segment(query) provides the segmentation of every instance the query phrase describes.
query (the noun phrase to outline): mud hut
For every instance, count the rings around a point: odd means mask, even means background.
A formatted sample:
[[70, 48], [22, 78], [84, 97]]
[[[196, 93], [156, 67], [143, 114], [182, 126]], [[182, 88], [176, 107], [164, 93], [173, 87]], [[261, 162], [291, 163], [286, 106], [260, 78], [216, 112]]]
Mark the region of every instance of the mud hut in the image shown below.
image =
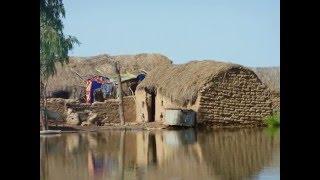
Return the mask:
[[175, 109], [192, 110], [196, 112], [196, 120], [198, 124], [217, 125], [263, 125], [262, 119], [266, 116], [272, 113], [270, 97], [270, 92], [253, 71], [240, 65], [206, 60], [203, 61], [192, 61], [186, 64], [162, 66], [152, 70], [136, 89], [136, 112], [138, 122], [148, 122], [152, 121], [165, 122], [165, 113], [166, 109]]

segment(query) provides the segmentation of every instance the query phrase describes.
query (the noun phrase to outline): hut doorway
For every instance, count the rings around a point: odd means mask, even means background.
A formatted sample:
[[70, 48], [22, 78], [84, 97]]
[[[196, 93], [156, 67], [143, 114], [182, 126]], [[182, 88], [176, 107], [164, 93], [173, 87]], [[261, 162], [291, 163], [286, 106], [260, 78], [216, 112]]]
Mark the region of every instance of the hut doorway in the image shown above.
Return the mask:
[[148, 121], [146, 122], [154, 122], [155, 120], [155, 100], [156, 96], [154, 92], [149, 92], [151, 93], [147, 93], [147, 105], [148, 117]]

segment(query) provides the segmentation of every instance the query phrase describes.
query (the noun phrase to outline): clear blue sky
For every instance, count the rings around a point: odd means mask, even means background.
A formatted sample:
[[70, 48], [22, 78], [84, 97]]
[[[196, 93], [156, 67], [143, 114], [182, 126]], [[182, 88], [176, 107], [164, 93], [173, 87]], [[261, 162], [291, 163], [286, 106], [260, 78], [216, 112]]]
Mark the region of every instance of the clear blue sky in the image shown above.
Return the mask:
[[65, 33], [76, 36], [82, 44], [74, 49], [69, 55], [76, 56], [91, 56], [106, 53], [112, 55], [146, 53], [160, 53], [167, 56], [176, 63], [183, 63], [191, 60], [212, 59], [237, 63], [247, 66], [280, 66], [280, 0], [203, 0], [199, 1], [193, 0], [126, 0], [65, 0], [66, 19], [64, 19]]

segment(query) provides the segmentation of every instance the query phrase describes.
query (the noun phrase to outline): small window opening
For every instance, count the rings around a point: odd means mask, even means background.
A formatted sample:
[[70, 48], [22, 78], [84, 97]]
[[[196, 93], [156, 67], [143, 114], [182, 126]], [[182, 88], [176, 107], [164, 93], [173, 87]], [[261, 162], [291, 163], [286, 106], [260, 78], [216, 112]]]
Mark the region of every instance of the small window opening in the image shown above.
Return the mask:
[[161, 102], [161, 106], [163, 106], [163, 99]]

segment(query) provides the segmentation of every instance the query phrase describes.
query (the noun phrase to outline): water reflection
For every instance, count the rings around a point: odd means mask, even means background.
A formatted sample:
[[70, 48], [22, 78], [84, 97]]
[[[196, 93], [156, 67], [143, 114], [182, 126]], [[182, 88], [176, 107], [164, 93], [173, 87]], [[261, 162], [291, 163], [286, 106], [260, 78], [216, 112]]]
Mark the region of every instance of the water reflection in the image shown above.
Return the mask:
[[203, 131], [196, 131], [192, 129], [149, 132], [151, 131], [104, 131], [106, 132], [63, 134], [58, 137], [41, 137], [40, 155], [41, 165], [40, 173], [41, 179], [45, 180], [66, 179], [70, 180], [99, 179], [254, 179], [269, 176], [279, 179], [279, 132], [272, 135], [264, 130], [260, 129], [227, 130]]

